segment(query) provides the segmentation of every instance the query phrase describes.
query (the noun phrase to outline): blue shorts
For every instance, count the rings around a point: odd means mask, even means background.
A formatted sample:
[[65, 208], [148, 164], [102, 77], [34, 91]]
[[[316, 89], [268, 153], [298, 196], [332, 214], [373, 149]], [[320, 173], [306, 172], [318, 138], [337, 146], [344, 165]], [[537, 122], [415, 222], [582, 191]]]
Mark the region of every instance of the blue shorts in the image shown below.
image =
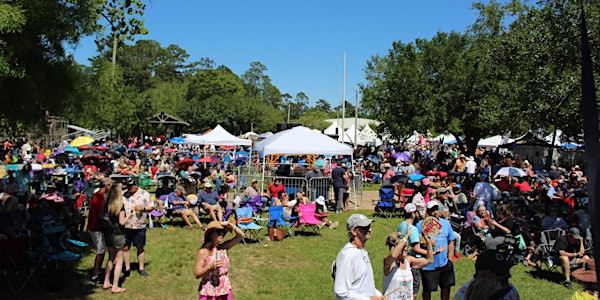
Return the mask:
[[146, 240], [146, 228], [142, 229], [125, 229], [124, 232], [126, 240], [125, 241], [125, 247], [130, 247], [133, 243], [133, 246], [137, 247], [141, 247], [145, 246]]

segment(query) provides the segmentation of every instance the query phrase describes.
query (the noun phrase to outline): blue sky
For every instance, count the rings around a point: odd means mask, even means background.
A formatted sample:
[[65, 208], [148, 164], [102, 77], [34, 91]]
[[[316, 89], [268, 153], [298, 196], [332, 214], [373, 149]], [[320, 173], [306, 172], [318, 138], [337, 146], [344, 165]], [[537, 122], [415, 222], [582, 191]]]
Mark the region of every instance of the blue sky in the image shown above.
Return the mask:
[[[223, 0], [212, 1], [192, 0], [153, 0], [148, 4], [144, 18], [149, 34], [137, 38], [158, 40], [164, 48], [170, 44], [178, 45], [189, 53], [191, 62], [206, 57], [213, 59], [217, 65], [225, 65], [239, 75], [247, 70], [251, 62], [259, 61], [268, 68], [266, 73], [281, 92], [294, 96], [299, 92], [303, 92], [309, 97], [311, 104], [324, 98], [334, 106], [341, 105], [343, 90], [343, 56], [346, 52], [346, 99], [353, 103], [358, 83], [365, 82], [363, 69], [368, 59], [375, 54], [385, 55], [394, 41], [411, 42], [418, 38], [430, 38], [440, 31], [463, 31], [477, 18], [477, 12], [471, 8], [471, 0], [416, 0], [374, 1], [308, 0], [298, 1], [278, 0], [231, 1]], [[73, 52], [78, 63], [89, 64], [88, 59], [97, 53], [92, 37], [83, 40]]]

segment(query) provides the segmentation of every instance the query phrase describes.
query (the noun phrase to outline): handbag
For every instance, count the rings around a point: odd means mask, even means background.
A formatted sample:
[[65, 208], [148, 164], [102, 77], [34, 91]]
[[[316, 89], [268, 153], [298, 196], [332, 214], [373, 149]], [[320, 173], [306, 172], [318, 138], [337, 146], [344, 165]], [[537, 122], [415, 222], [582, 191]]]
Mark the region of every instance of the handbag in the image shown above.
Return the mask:
[[285, 230], [280, 228], [271, 227], [268, 229], [269, 235], [269, 239], [272, 241], [281, 241], [284, 239], [285, 235]]

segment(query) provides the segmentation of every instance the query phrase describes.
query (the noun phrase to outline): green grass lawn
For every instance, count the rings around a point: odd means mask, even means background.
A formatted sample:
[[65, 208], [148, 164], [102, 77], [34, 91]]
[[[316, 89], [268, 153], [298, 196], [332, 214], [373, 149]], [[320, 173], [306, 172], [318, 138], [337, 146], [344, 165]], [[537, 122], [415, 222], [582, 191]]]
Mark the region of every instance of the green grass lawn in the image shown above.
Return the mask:
[[[346, 242], [345, 222], [351, 211], [338, 215], [332, 214], [330, 219], [340, 221], [340, 227], [333, 230], [323, 227], [321, 236], [308, 236], [300, 235], [288, 238], [281, 242], [272, 242], [264, 239], [260, 242], [246, 245], [240, 244], [229, 251], [231, 263], [230, 278], [233, 284], [234, 299], [333, 299], [333, 280], [330, 275], [330, 267], [338, 252]], [[49, 293], [30, 286], [17, 298], [22, 299], [38, 299], [42, 297], [52, 299], [197, 299], [197, 289], [199, 281], [194, 278], [193, 271], [195, 257], [203, 236], [203, 231], [184, 229], [176, 225], [166, 229], [152, 229], [148, 231], [147, 261], [146, 269], [151, 276], [144, 278], [135, 272], [122, 284], [128, 291], [122, 295], [113, 295], [99, 287], [88, 286], [89, 272], [93, 264], [94, 253], [88, 251], [79, 264], [77, 272], [67, 280], [57, 279], [65, 285], [61, 292]], [[534, 269], [518, 265], [512, 268], [512, 283], [517, 287], [522, 299], [570, 299], [572, 292], [555, 282], [541, 278]], [[377, 287], [381, 287], [382, 261], [388, 251], [384, 244], [386, 236], [394, 231], [401, 220], [397, 218], [390, 220], [378, 217], [372, 226], [373, 230], [372, 237], [366, 244], [373, 265]], [[474, 262], [465, 258], [456, 262], [455, 267], [457, 285], [452, 292], [469, 280], [474, 272]], [[0, 292], [0, 299], [10, 299], [5, 290]], [[372, 216], [372, 211], [360, 211], [368, 216]], [[260, 236], [265, 237], [267, 230], [263, 229]], [[439, 292], [432, 297], [439, 300]], [[580, 285], [575, 284], [575, 289], [581, 289]]]

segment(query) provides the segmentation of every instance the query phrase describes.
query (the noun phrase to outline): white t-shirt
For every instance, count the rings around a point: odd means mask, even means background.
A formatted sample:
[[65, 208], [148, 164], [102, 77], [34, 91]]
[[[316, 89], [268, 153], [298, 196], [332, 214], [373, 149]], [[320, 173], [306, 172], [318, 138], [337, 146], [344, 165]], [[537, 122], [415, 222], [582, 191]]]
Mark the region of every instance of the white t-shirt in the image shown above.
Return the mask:
[[407, 269], [401, 269], [396, 261], [394, 265], [393, 269], [389, 275], [383, 275], [382, 286], [382, 290], [384, 290], [386, 294], [394, 290], [400, 288], [385, 298], [391, 300], [413, 300], [413, 275], [409, 263], [405, 258], [404, 263]]
[[338, 300], [344, 299], [369, 300], [371, 296], [382, 296], [381, 292], [376, 289], [374, 279], [373, 269], [366, 249], [359, 249], [351, 243], [347, 243], [344, 247], [338, 254], [336, 260], [336, 273], [334, 285], [334, 294]]
[[468, 160], [466, 163], [465, 168], [466, 166], [466, 173], [471, 174], [475, 174], [475, 173], [477, 166], [476, 162], [472, 160]]

